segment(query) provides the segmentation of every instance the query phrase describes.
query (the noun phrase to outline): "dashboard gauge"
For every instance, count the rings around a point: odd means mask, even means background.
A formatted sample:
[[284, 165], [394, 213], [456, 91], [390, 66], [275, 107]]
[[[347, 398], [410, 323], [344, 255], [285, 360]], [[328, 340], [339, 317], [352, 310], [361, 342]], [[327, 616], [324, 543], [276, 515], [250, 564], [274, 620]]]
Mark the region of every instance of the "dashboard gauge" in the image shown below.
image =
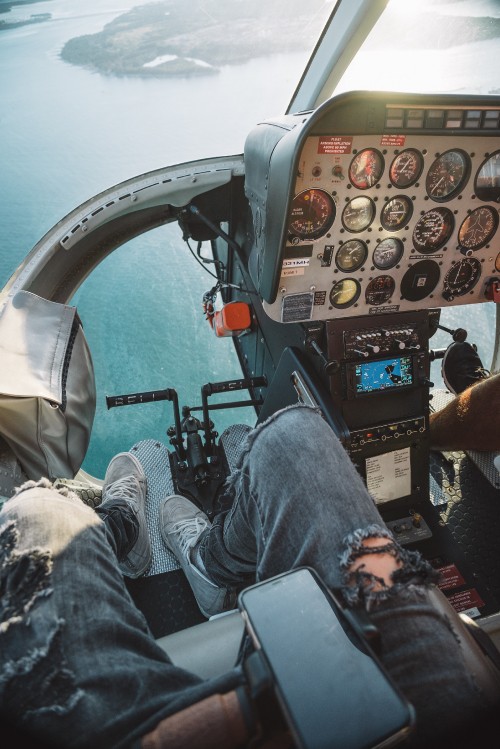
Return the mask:
[[328, 231], [334, 222], [336, 212], [334, 200], [330, 194], [320, 189], [308, 189], [298, 194], [292, 202], [290, 221], [288, 229], [289, 233], [303, 239], [315, 239], [320, 237]]
[[428, 170], [425, 183], [427, 192], [430, 198], [436, 201], [441, 202], [449, 200], [456, 196], [464, 187], [468, 179], [470, 172], [470, 160], [468, 155], [464, 151], [451, 149], [440, 155], [432, 164]]
[[349, 201], [345, 207], [342, 214], [342, 222], [344, 227], [349, 231], [354, 233], [363, 231], [369, 227], [373, 220], [376, 212], [374, 202], [369, 198], [365, 196], [359, 196]]
[[434, 260], [426, 259], [417, 262], [409, 268], [402, 278], [400, 288], [402, 298], [409, 301], [416, 302], [422, 300], [433, 292], [437, 285], [440, 277], [440, 269], [438, 264]]
[[354, 279], [344, 279], [334, 284], [330, 292], [329, 298], [332, 306], [340, 309], [349, 307], [355, 303], [360, 296], [361, 288], [360, 283]]
[[415, 248], [422, 254], [431, 254], [435, 252], [447, 242], [453, 232], [454, 226], [454, 219], [453, 214], [449, 209], [442, 207], [436, 207], [425, 213], [419, 220], [415, 226], [413, 233], [413, 243]]
[[335, 263], [340, 270], [346, 272], [352, 272], [358, 270], [365, 262], [368, 252], [366, 244], [359, 240], [350, 240], [341, 245], [341, 246], [338, 250], [335, 259]]
[[384, 160], [382, 154], [375, 149], [368, 148], [359, 152], [352, 161], [349, 168], [349, 178], [353, 186], [361, 190], [373, 187], [380, 179], [383, 173], [384, 167]]
[[499, 220], [498, 211], [489, 206], [482, 206], [475, 209], [465, 218], [460, 227], [458, 234], [459, 243], [462, 248], [470, 250], [476, 250], [487, 244], [494, 235], [498, 227]]
[[381, 212], [381, 223], [384, 229], [388, 231], [397, 231], [406, 225], [410, 219], [413, 212], [413, 204], [410, 198], [404, 195], [398, 195], [388, 201], [383, 208]]
[[384, 274], [373, 279], [368, 285], [365, 294], [366, 303], [372, 305], [380, 305], [389, 301], [393, 294], [395, 289], [395, 280], [390, 276]]
[[495, 270], [499, 272], [500, 272], [500, 251], [497, 255], [495, 262]]
[[375, 267], [382, 270], [386, 270], [395, 266], [400, 260], [403, 254], [403, 244], [401, 240], [394, 238], [386, 238], [378, 244], [373, 253], [372, 260]]
[[480, 200], [489, 201], [500, 201], [500, 151], [496, 151], [487, 158], [480, 167], [475, 178], [474, 187], [475, 194]]
[[419, 178], [422, 172], [424, 163], [422, 154], [418, 151], [414, 149], [406, 149], [397, 155], [391, 164], [389, 173], [390, 179], [393, 185], [399, 188], [405, 188], [414, 184]]
[[472, 257], [468, 257], [454, 264], [449, 270], [444, 278], [442, 295], [447, 301], [451, 301], [456, 297], [462, 296], [469, 292], [477, 283], [481, 275], [481, 265], [480, 261]]

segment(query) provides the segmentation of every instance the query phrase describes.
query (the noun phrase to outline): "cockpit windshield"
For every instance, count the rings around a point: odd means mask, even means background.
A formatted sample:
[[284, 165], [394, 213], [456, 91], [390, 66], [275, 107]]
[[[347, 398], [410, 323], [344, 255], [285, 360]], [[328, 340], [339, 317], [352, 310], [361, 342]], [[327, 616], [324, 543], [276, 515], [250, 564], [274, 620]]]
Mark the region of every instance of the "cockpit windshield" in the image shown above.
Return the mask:
[[499, 94], [498, 62], [500, 58], [500, 1], [494, 0], [390, 0], [385, 10], [364, 42], [332, 94], [350, 90], [385, 90], [424, 93]]

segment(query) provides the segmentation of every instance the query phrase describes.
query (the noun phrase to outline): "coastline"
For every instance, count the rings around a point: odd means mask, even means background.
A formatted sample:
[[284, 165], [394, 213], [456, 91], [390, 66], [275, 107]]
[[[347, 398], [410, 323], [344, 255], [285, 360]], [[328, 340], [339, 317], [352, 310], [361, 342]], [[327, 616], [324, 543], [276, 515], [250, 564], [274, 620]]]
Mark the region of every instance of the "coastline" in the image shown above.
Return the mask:
[[[35, 13], [24, 19], [19, 19], [15, 21], [10, 21], [0, 17], [0, 31], [9, 30], [34, 24], [48, 21], [52, 19], [52, 15], [49, 13], [37, 14]], [[8, 2], [0, 2], [0, 15], [6, 15], [8, 20], [8, 15], [15, 6], [15, 8], [27, 6], [35, 5], [41, 0], [8, 0]]]
[[189, 4], [181, 0], [162, 0], [147, 5], [137, 6], [110, 22], [99, 33], [72, 38], [62, 47], [61, 58], [65, 61], [105, 75], [151, 77], [203, 76], [217, 74], [223, 65], [242, 64], [256, 57], [313, 47], [314, 40], [307, 30], [307, 19], [324, 7], [324, 0], [312, 0], [305, 6], [302, 0], [288, 0], [288, 10], [293, 20], [287, 26], [287, 35], [282, 34], [283, 19], [279, 4], [267, 3], [262, 0], [250, 4], [243, 0], [190, 0]]

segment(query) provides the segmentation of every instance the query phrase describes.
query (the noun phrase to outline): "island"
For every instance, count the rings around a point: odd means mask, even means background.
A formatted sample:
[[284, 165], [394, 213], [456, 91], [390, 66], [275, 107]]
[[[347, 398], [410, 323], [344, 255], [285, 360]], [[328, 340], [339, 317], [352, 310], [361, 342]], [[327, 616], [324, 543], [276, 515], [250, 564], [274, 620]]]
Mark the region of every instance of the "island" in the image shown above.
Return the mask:
[[[7, 30], [45, 21], [51, 20], [52, 14], [43, 12], [45, 13], [36, 13], [32, 14], [28, 17], [14, 21], [0, 19], [0, 31]], [[8, 14], [14, 6], [22, 6], [34, 4], [40, 0], [0, 0], [0, 14]]]
[[[62, 60], [102, 73], [123, 76], [180, 76], [217, 74], [222, 65], [243, 63], [255, 57], [308, 48], [312, 49], [318, 33], [308, 30], [311, 16], [321, 12], [325, 16], [335, 3], [321, 0], [252, 0], [164, 0], [136, 7], [109, 22], [101, 32], [70, 39], [61, 50]], [[283, 33], [283, 19], [286, 15], [286, 33]]]
[[[119, 16], [105, 26], [101, 32], [72, 38], [64, 46], [60, 54], [63, 60], [103, 74], [123, 76], [184, 76], [217, 74], [222, 66], [244, 63], [253, 58], [313, 48], [317, 38], [317, 23], [310, 24], [311, 18], [322, 17], [325, 22], [334, 5], [334, 0], [195, 0], [161, 0], [137, 7]], [[413, 49], [449, 48], [500, 36], [500, 18], [466, 16], [450, 12], [450, 0], [434, 0], [432, 10], [427, 11], [428, 23], [414, 24], [410, 13], [404, 25], [395, 9], [388, 8], [383, 27], [375, 27], [366, 45], [381, 48], [389, 37], [396, 39], [399, 48], [409, 52]]]

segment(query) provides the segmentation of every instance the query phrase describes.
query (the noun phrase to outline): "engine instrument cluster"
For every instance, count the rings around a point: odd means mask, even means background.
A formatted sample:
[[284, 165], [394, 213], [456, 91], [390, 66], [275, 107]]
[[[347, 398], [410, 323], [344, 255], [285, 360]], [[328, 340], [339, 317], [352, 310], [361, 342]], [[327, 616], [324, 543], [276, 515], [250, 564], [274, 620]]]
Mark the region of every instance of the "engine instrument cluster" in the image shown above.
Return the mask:
[[[381, 132], [366, 134], [310, 134], [304, 139], [300, 151], [282, 251], [279, 286], [275, 301], [264, 304], [267, 314], [282, 323], [384, 313], [487, 301], [487, 285], [500, 276], [500, 137], [498, 133], [499, 109], [490, 108], [487, 115], [497, 114], [497, 132], [469, 133], [466, 126], [454, 129], [444, 126], [427, 132], [424, 124], [419, 132], [403, 127], [400, 132]], [[456, 107], [455, 116], [465, 118], [469, 110], [461, 112]], [[386, 122], [390, 120], [391, 107], [387, 107]]]

